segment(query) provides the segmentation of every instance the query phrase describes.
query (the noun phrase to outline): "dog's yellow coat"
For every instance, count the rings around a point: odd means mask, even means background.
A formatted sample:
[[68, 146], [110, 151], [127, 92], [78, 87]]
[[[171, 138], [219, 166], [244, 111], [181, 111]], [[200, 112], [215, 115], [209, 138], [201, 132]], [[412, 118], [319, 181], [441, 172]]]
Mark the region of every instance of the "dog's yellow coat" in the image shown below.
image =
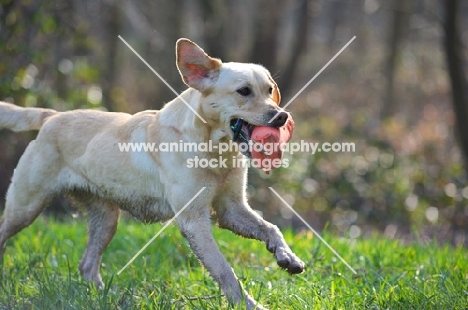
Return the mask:
[[[212, 236], [210, 215], [214, 213], [220, 226], [231, 230], [243, 236], [264, 241], [267, 247], [275, 256], [279, 265], [292, 273], [303, 272], [304, 263], [293, 254], [277, 227], [265, 221], [248, 206], [245, 192], [247, 171], [242, 167], [191, 169], [184, 164], [189, 157], [218, 158], [218, 152], [165, 153], [119, 152], [118, 144], [122, 142], [145, 143], [177, 142], [181, 141], [199, 143], [211, 140], [213, 144], [230, 141], [232, 134], [230, 125], [233, 120], [241, 118], [253, 126], [265, 126], [276, 113], [283, 113], [272, 125], [282, 127], [289, 116], [278, 107], [280, 97], [279, 90], [267, 70], [260, 65], [237, 63], [224, 63], [205, 54], [203, 50], [187, 39], [177, 41], [177, 66], [184, 82], [191, 87], [159, 111], [145, 111], [134, 115], [86, 110], [64, 112], [35, 108], [22, 108], [6, 103], [0, 103], [0, 126], [18, 131], [40, 129], [37, 139], [29, 144], [15, 171], [6, 198], [6, 208], [0, 223], [0, 255], [2, 255], [8, 239], [32, 222], [57, 193], [67, 192], [88, 210], [89, 236], [87, 247], [79, 268], [84, 277], [102, 287], [103, 283], [99, 271], [101, 255], [116, 231], [120, 209], [124, 209], [144, 222], [164, 221], [174, 216], [202, 187], [207, 187], [177, 219], [181, 231], [197, 256], [231, 301], [237, 303], [245, 300], [248, 309], [263, 309], [240, 285], [233, 271], [219, 250]], [[207, 121], [206, 125], [185, 105], [184, 100]], [[229, 158], [243, 156], [236, 152], [222, 154]]]

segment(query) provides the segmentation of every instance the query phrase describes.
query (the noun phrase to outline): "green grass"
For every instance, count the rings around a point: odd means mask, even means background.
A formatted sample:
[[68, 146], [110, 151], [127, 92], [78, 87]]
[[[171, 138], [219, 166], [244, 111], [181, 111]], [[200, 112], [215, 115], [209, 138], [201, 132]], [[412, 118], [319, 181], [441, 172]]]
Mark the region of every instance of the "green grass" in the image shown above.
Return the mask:
[[[160, 229], [162, 225], [144, 225], [129, 221], [121, 221], [117, 234], [104, 254], [101, 271], [107, 289], [101, 291], [83, 280], [78, 272], [78, 265], [86, 243], [86, 224], [83, 220], [60, 223], [43, 217], [9, 241], [0, 278], [0, 309], [232, 309], [206, 271], [199, 263], [174, 225], [165, 230], [121, 275], [116, 275], [118, 270]], [[371, 239], [350, 241], [324, 234], [326, 240], [359, 272], [355, 276], [316, 239], [309, 233], [302, 233], [295, 236], [290, 232], [285, 232], [285, 237], [295, 253], [307, 263], [307, 270], [301, 275], [291, 276], [277, 267], [274, 258], [260, 242], [241, 238], [229, 232], [213, 227], [215, 237], [222, 251], [245, 287], [259, 302], [272, 309], [468, 309], [468, 249], [440, 246], [434, 243], [405, 245], [400, 242], [377, 237]]]

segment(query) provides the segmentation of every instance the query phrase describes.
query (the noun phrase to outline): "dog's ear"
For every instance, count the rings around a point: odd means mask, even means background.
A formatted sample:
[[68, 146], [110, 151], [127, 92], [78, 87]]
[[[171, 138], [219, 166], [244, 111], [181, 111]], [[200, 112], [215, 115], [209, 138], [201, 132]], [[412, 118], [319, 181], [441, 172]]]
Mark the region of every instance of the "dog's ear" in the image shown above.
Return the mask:
[[219, 59], [216, 59], [209, 56], [200, 47], [190, 40], [182, 38], [177, 41], [176, 46], [177, 67], [185, 84], [202, 92], [210, 88], [216, 81], [219, 75], [219, 69], [222, 63]]
[[270, 80], [273, 84], [273, 88], [272, 97], [273, 101], [275, 101], [279, 107], [281, 100], [281, 96], [278, 85], [277, 84], [273, 79], [269, 73], [268, 76]]

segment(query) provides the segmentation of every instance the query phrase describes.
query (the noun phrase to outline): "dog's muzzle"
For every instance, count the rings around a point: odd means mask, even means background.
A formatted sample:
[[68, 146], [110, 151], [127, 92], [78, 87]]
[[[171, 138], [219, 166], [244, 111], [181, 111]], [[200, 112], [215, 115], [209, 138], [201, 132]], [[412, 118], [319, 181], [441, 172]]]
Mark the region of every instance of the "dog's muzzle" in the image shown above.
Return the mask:
[[[232, 140], [240, 144], [249, 144], [250, 140], [252, 139], [252, 135], [256, 126], [251, 124], [247, 122], [241, 118], [235, 118], [231, 120], [230, 127], [233, 132]], [[273, 128], [280, 128], [285, 125], [288, 120], [289, 114], [283, 111], [279, 112], [275, 111], [271, 111], [269, 117], [274, 118], [271, 123], [264, 125]], [[244, 148], [240, 150], [242, 154], [250, 158], [253, 158], [249, 148]], [[245, 152], [244, 149], [248, 149]]]

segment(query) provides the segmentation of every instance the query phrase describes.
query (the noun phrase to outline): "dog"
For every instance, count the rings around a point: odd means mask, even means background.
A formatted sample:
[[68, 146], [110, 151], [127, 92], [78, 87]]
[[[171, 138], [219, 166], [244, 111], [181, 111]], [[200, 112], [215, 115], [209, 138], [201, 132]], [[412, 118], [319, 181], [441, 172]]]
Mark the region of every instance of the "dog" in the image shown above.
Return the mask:
[[[142, 222], [151, 223], [170, 220], [204, 187], [205, 188], [176, 219], [181, 232], [200, 261], [231, 302], [238, 304], [244, 301], [247, 309], [265, 309], [245, 291], [215, 242], [211, 228], [211, 215], [215, 218], [219, 226], [242, 236], [263, 241], [276, 258], [278, 265], [292, 274], [302, 273], [305, 265], [291, 250], [277, 227], [263, 219], [248, 205], [246, 197], [247, 168], [235, 166], [227, 161], [228, 167], [188, 168], [186, 164], [187, 158], [195, 156], [208, 159], [220, 157], [218, 151], [170, 152], [119, 152], [118, 143], [206, 142], [211, 140], [214, 145], [230, 141], [233, 135], [232, 125], [240, 119], [244, 120], [243, 137], [248, 140], [254, 126], [268, 126], [279, 128], [285, 125], [290, 115], [279, 107], [281, 96], [277, 85], [267, 69], [260, 65], [244, 63], [225, 63], [208, 55], [198, 45], [187, 39], [179, 39], [176, 44], [176, 64], [182, 79], [190, 87], [158, 111], [150, 110], [133, 114], [104, 112], [93, 110], [78, 110], [63, 112], [38, 108], [23, 108], [7, 103], [0, 103], [0, 128], [8, 128], [14, 131], [39, 130], [37, 138], [28, 145], [15, 170], [6, 198], [6, 205], [0, 224], [0, 258], [4, 253], [7, 240], [33, 222], [55, 195], [65, 192], [86, 209], [88, 216], [88, 241], [79, 269], [84, 278], [100, 287], [104, 286], [99, 269], [102, 254], [116, 232], [120, 210], [125, 210]], [[222, 154], [224, 158], [239, 158], [243, 156], [237, 149]]]

